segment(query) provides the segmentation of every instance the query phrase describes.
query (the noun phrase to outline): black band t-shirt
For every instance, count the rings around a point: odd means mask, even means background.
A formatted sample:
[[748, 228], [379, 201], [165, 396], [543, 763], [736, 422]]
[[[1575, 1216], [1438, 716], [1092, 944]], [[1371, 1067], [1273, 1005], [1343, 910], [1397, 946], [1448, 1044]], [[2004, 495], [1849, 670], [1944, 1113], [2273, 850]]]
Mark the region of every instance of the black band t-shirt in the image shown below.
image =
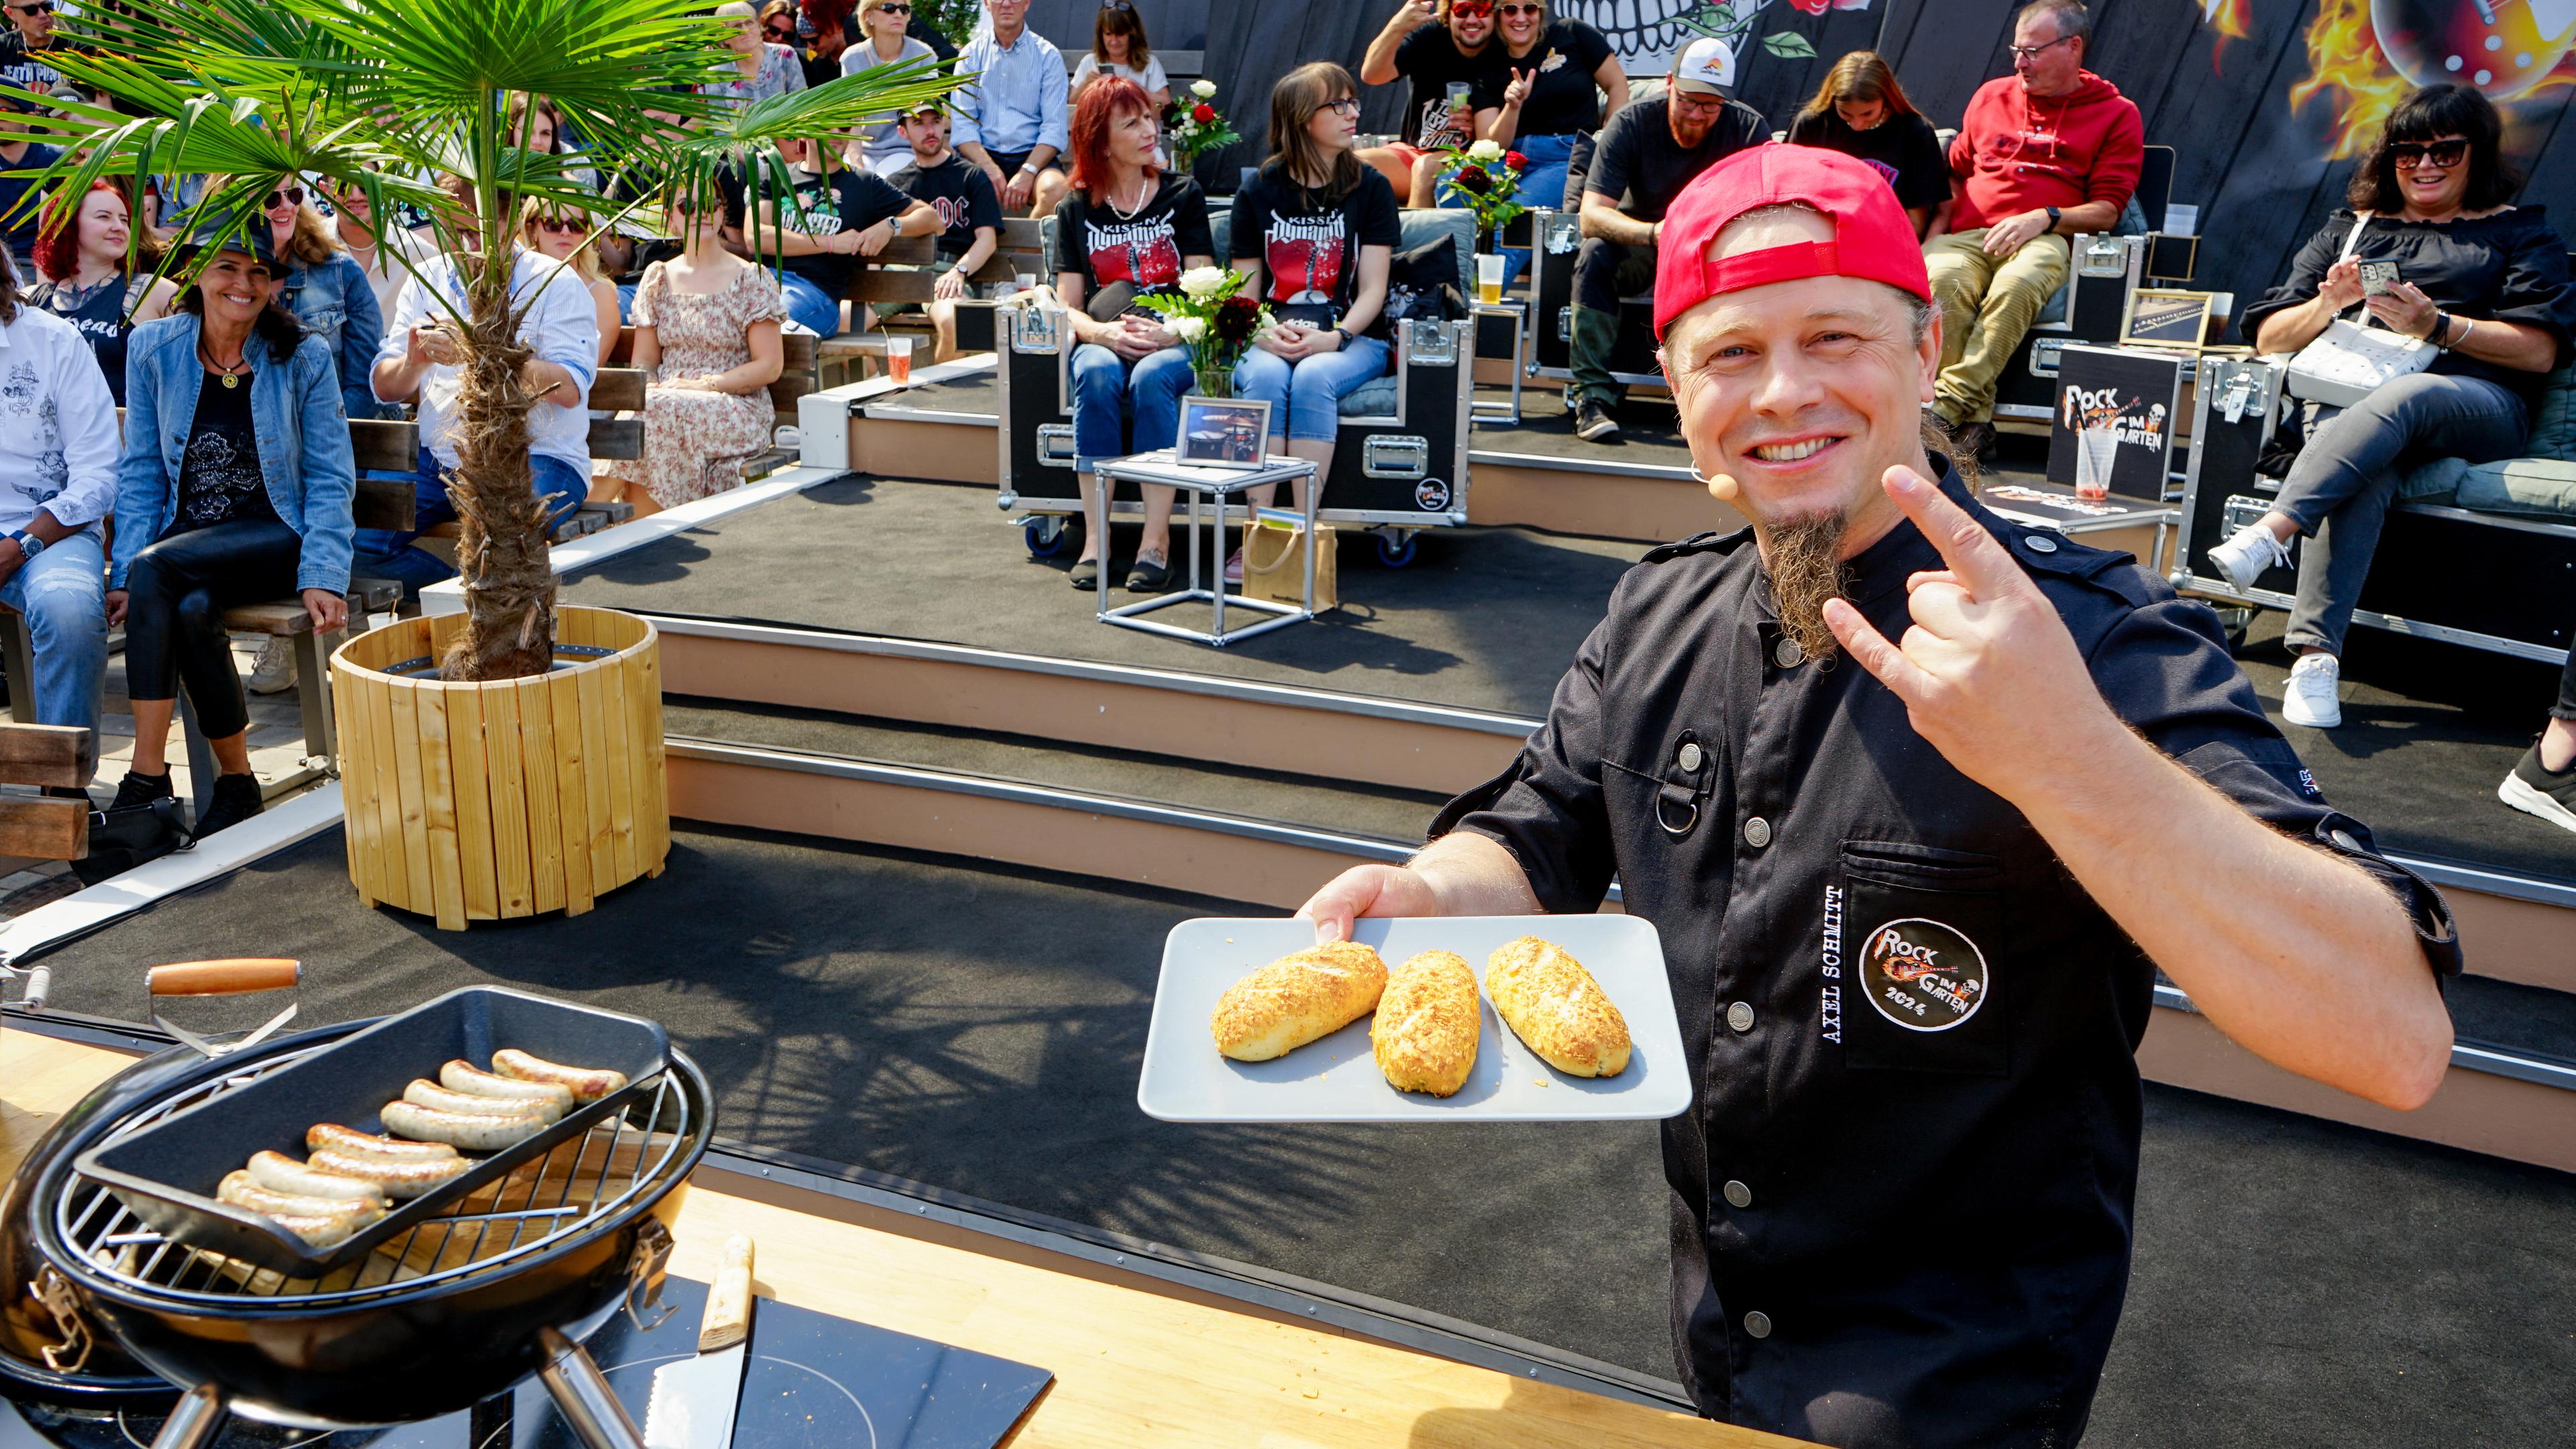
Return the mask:
[[1130, 293], [1176, 287], [1188, 256], [1214, 256], [1214, 244], [1205, 195], [1194, 180], [1165, 173], [1151, 196], [1132, 216], [1111, 208], [1105, 196], [1095, 203], [1080, 187], [1068, 193], [1055, 209], [1050, 274], [1077, 273], [1084, 277], [1086, 303], [1113, 285], [1124, 283]]
[[1608, 196], [1622, 213], [1638, 221], [1661, 221], [1675, 197], [1698, 175], [1736, 151], [1765, 143], [1768, 127], [1761, 114], [1739, 102], [1727, 101], [1698, 146], [1685, 149], [1674, 140], [1670, 127], [1668, 98], [1659, 97], [1625, 106], [1604, 129], [1584, 185], [1585, 192]]
[[234, 376], [235, 386], [227, 388], [218, 374], [204, 374], [177, 485], [177, 502], [164, 537], [237, 521], [279, 521], [265, 489], [251, 404], [252, 378], [246, 374]]
[[1468, 83], [1472, 100], [1501, 49], [1493, 40], [1474, 56], [1461, 55], [1446, 24], [1433, 23], [1420, 27], [1399, 44], [1394, 60], [1395, 69], [1409, 81], [1410, 93], [1402, 131], [1403, 142], [1423, 150], [1465, 146], [1475, 138], [1457, 125], [1446, 91], [1451, 82]]
[[1003, 210], [988, 176], [952, 151], [947, 161], [925, 168], [911, 161], [890, 176], [890, 183], [912, 199], [929, 203], [944, 225], [935, 249], [941, 262], [952, 262], [974, 245], [976, 228], [1002, 229]]
[[1787, 143], [1837, 150], [1867, 162], [1890, 182], [1902, 206], [1909, 208], [1935, 208], [1950, 198], [1950, 171], [1933, 125], [1919, 113], [1890, 115], [1868, 131], [1855, 131], [1830, 105], [1819, 114], [1801, 114], [1788, 129]]
[[[1373, 168], [1361, 167], [1357, 184], [1337, 200], [1293, 182], [1280, 162], [1265, 165], [1237, 195], [1230, 225], [1231, 253], [1236, 260], [1260, 260], [1264, 266], [1263, 299], [1278, 318], [1331, 327], [1347, 314], [1357, 294], [1359, 248], [1372, 245], [1394, 248], [1401, 241], [1400, 218], [1391, 186]], [[1383, 315], [1369, 326], [1370, 336], [1383, 334]]]
[[1602, 32], [1580, 20], [1563, 20], [1551, 24], [1528, 54], [1514, 59], [1499, 39], [1485, 52], [1486, 65], [1473, 104], [1477, 110], [1500, 109], [1514, 69], [1536, 72], [1515, 127], [1515, 138], [1543, 135], [1571, 135], [1595, 131], [1600, 125], [1601, 102], [1594, 77], [1600, 65], [1614, 53]]
[[[845, 168], [825, 176], [790, 167], [795, 187], [793, 198], [768, 197], [780, 229], [820, 237], [863, 230], [905, 212], [912, 200], [882, 177], [863, 169]], [[784, 270], [810, 280], [828, 296], [839, 298], [866, 259], [858, 256], [826, 253], [784, 257]]]

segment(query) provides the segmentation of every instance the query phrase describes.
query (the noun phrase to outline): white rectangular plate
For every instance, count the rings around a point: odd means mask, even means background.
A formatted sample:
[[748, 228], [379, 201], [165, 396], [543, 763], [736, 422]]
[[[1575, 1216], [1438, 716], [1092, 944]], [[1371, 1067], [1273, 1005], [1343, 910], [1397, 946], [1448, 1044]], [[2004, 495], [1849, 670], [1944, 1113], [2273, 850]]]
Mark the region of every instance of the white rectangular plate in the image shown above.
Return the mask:
[[[1652, 924], [1636, 916], [1602, 915], [1372, 919], [1358, 922], [1354, 938], [1378, 951], [1391, 971], [1422, 950], [1448, 950], [1466, 958], [1479, 983], [1481, 1021], [1476, 1065], [1466, 1086], [1447, 1099], [1390, 1087], [1372, 1056], [1369, 1017], [1269, 1062], [1245, 1063], [1222, 1057], [1212, 1038], [1210, 1021], [1224, 992], [1253, 969], [1315, 944], [1312, 924], [1289, 918], [1201, 918], [1181, 922], [1169, 934], [1149, 1029], [1137, 1100], [1147, 1115], [1175, 1122], [1364, 1122], [1658, 1120], [1686, 1112], [1693, 1096], [1659, 938]], [[1570, 1077], [1546, 1065], [1504, 1025], [1482, 988], [1487, 959], [1502, 944], [1528, 934], [1557, 943], [1588, 968], [1626, 1020], [1634, 1049], [1622, 1073], [1604, 1080]]]

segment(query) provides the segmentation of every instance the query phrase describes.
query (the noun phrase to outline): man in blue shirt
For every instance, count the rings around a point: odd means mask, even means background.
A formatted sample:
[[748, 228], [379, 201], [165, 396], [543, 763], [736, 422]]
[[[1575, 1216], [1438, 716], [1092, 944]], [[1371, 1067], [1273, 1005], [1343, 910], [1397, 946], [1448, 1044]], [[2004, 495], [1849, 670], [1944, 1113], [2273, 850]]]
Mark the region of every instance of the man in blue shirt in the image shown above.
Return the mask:
[[1068, 145], [1068, 75], [1062, 54], [1053, 44], [1026, 28], [1027, 0], [985, 0], [990, 25], [960, 53], [956, 73], [979, 78], [955, 97], [954, 148], [991, 180], [1008, 212], [1036, 216], [1049, 215], [1070, 184], [1059, 162]]

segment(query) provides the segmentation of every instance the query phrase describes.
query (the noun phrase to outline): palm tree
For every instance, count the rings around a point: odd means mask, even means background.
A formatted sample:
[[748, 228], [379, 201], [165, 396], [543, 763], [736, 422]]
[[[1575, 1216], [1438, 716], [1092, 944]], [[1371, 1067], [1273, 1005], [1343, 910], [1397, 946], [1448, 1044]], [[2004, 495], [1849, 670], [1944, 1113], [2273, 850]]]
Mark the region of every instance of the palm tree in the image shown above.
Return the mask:
[[[66, 29], [95, 52], [47, 56], [73, 82], [112, 98], [112, 106], [73, 105], [62, 117], [15, 119], [0, 130], [66, 147], [64, 158], [40, 173], [79, 194], [101, 175], [216, 174], [191, 224], [262, 225], [260, 198], [299, 175], [364, 192], [378, 218], [412, 207], [430, 216], [441, 252], [458, 259], [462, 299], [423, 287], [454, 322], [463, 347], [459, 465], [448, 481], [458, 516], [467, 626], [441, 664], [444, 678], [471, 681], [542, 674], [552, 665], [555, 583], [547, 559], [546, 504], [532, 494], [526, 419], [537, 398], [523, 383], [520, 313], [509, 294], [517, 226], [504, 198], [553, 202], [624, 216], [573, 177], [574, 161], [525, 151], [504, 120], [511, 92], [547, 96], [580, 132], [602, 169], [629, 168], [702, 202], [723, 167], [746, 179], [754, 197], [793, 194], [773, 143], [791, 137], [826, 139], [880, 113], [931, 103], [962, 83], [923, 63], [881, 70], [743, 107], [698, 96], [692, 88], [731, 71], [725, 24], [701, 13], [705, 0], [148, 0], [132, 7], [94, 6]], [[449, 205], [434, 177], [468, 177], [477, 203], [471, 216]]]

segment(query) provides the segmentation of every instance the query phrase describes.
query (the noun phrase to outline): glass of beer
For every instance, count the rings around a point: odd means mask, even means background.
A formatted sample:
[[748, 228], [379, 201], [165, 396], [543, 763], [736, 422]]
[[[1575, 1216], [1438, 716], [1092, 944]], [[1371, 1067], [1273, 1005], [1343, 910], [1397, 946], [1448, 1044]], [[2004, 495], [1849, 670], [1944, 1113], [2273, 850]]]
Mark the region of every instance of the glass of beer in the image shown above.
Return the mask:
[[1504, 284], [1506, 259], [1500, 254], [1479, 254], [1475, 257], [1479, 298], [1482, 303], [1492, 305], [1500, 303]]
[[888, 375], [897, 386], [905, 386], [909, 384], [911, 373], [912, 338], [899, 336], [889, 338], [887, 342]]

